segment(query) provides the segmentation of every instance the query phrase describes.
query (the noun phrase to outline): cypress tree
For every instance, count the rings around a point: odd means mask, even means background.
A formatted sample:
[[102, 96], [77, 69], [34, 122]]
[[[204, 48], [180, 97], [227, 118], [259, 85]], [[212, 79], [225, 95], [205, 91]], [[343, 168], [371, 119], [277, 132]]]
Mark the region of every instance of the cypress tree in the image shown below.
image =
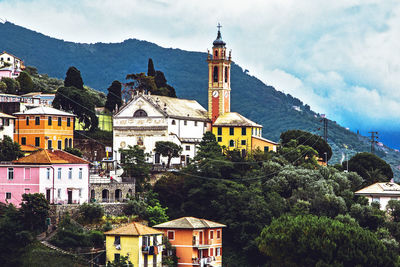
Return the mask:
[[30, 76], [27, 72], [23, 71], [25, 72], [21, 72], [19, 76], [15, 79], [19, 82], [20, 86], [20, 94], [32, 92], [34, 89], [34, 85], [32, 80]]
[[156, 73], [153, 62], [151, 58], [149, 58], [148, 63], [148, 69], [147, 76], [152, 76], [153, 78], [156, 74]]
[[75, 67], [73, 66], [71, 66], [68, 70], [66, 74], [66, 77], [64, 81], [64, 86], [66, 87], [70, 87], [72, 86], [82, 90], [84, 89], [83, 84], [83, 82], [80, 71]]
[[114, 81], [113, 81], [111, 85], [108, 89], [107, 99], [105, 104], [105, 108], [106, 108], [111, 112], [115, 111], [115, 107], [117, 104], [118, 108], [122, 105], [122, 101], [121, 90], [122, 86], [120, 82], [116, 80]]

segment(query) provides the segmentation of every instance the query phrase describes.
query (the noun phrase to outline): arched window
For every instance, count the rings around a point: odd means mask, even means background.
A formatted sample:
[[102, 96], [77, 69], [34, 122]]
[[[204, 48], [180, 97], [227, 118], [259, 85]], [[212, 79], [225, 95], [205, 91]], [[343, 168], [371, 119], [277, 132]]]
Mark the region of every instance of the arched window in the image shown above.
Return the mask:
[[102, 190], [102, 202], [109, 202], [109, 191], [107, 189], [103, 189], [105, 190]]
[[116, 189], [115, 192], [115, 200], [117, 201], [121, 201], [122, 199], [122, 191], [120, 189]]
[[219, 67], [215, 66], [213, 72], [213, 82], [218, 82], [218, 68]]
[[69, 142], [69, 147], [73, 148], [72, 147], [72, 139], [70, 137]]
[[144, 110], [140, 109], [138, 110], [134, 113], [133, 117], [147, 117], [147, 114]]
[[174, 121], [173, 119], [171, 124], [173, 125], [176, 125], [175, 119]]
[[64, 147], [65, 148], [63, 149], [68, 148], [68, 140], [69, 139], [65, 138]]
[[225, 82], [228, 82], [228, 67], [225, 67]]
[[234, 147], [235, 143], [234, 140], [230, 140], [229, 142], [229, 146], [232, 147]]
[[215, 59], [219, 58], [218, 57], [218, 52], [219, 51], [215, 50]]

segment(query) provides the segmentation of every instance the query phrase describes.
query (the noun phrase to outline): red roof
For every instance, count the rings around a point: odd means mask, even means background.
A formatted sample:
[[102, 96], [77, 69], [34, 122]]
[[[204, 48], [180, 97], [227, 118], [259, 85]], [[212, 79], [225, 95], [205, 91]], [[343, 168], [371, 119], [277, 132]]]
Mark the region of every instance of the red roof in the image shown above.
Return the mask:
[[40, 150], [38, 151], [14, 161], [14, 163], [44, 164], [89, 164], [90, 162], [71, 154], [61, 150]]

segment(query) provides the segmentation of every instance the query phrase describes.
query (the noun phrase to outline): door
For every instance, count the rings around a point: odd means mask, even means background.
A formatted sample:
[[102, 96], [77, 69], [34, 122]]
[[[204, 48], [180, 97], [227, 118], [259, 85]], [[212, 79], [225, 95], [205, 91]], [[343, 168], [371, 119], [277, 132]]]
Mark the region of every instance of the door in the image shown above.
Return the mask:
[[155, 155], [155, 164], [160, 164], [160, 155], [161, 154], [157, 153]]
[[51, 195], [51, 191], [52, 190], [48, 189], [46, 191], [46, 198], [49, 203], [50, 201]]
[[68, 204], [72, 204], [72, 192], [70, 189], [68, 192]]

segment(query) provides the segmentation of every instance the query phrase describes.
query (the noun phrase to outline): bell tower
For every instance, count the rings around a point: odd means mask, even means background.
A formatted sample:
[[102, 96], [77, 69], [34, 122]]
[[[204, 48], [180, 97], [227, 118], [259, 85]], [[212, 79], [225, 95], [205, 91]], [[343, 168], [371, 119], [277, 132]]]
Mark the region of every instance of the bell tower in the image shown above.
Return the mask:
[[207, 60], [209, 69], [208, 96], [208, 113], [209, 117], [212, 121], [214, 123], [218, 116], [227, 112], [230, 112], [230, 79], [231, 57], [231, 51], [228, 57], [226, 51], [225, 43], [222, 39], [220, 29], [222, 27], [219, 23], [217, 27], [218, 28], [217, 39], [213, 42], [212, 55], [208, 50], [208, 58]]

